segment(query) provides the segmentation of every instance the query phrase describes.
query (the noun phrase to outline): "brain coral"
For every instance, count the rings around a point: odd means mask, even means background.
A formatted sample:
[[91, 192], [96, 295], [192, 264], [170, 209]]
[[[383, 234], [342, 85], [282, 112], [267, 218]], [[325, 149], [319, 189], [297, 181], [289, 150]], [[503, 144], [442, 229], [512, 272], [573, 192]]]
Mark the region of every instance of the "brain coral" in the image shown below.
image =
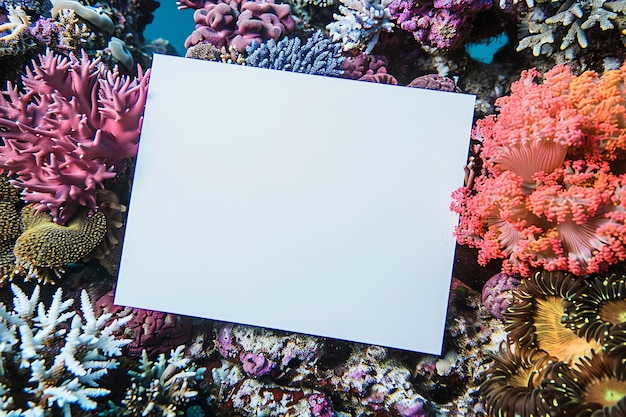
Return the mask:
[[54, 221], [61, 224], [67, 222], [82, 205], [92, 211], [96, 209], [95, 189], [103, 186], [103, 181], [115, 176], [115, 170], [125, 158], [133, 157], [136, 153], [147, 90], [149, 71], [134, 79], [123, 77], [116, 71], [107, 70], [98, 59], [90, 61], [85, 51], [80, 59], [72, 55], [68, 58], [49, 52], [28, 68], [22, 78], [23, 90], [9, 84], [8, 89], [0, 94], [0, 169], [16, 176], [12, 183], [23, 189], [22, 198], [29, 203], [33, 203], [37, 212], [50, 212]]
[[626, 176], [612, 170], [625, 160], [626, 124], [623, 117], [625, 107], [624, 80], [626, 76], [626, 65], [602, 75], [589, 71], [575, 77], [566, 66], [558, 65], [543, 76], [535, 70], [523, 71], [520, 80], [511, 85], [511, 95], [496, 100], [499, 113], [480, 120], [475, 125], [472, 138], [482, 145], [480, 156], [484, 171], [469, 185], [456, 191], [451, 208], [462, 216], [456, 231], [457, 242], [479, 248], [478, 262], [483, 265], [494, 259], [503, 259], [503, 271], [529, 276], [534, 268], [569, 271], [579, 276], [597, 272], [626, 259], [626, 194]]

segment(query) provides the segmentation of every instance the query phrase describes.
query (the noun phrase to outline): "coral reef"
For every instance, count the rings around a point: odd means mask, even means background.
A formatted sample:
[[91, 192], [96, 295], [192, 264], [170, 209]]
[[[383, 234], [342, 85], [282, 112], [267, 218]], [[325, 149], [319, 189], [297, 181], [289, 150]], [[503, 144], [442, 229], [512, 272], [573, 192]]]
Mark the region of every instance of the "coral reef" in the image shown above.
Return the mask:
[[491, 313], [494, 317], [503, 320], [503, 315], [511, 305], [513, 298], [511, 291], [516, 288], [517, 288], [520, 283], [520, 278], [503, 273], [498, 273], [490, 278], [483, 286], [482, 295], [482, 300], [483, 304]]
[[121, 406], [110, 403], [109, 415], [126, 416], [153, 415], [173, 417], [180, 414], [180, 409], [199, 393], [193, 388], [204, 379], [205, 368], [198, 368], [187, 358], [182, 357], [184, 346], [179, 346], [175, 350], [171, 350], [168, 359], [162, 352], [154, 363], [149, 359], [145, 351], [141, 354], [138, 371], [129, 371], [131, 378], [131, 386], [127, 389]]
[[330, 33], [333, 42], [340, 42], [344, 51], [357, 50], [370, 54], [377, 43], [382, 31], [391, 32], [394, 26], [391, 20], [391, 16], [388, 7], [392, 0], [341, 0], [341, 4], [338, 8], [342, 15], [334, 14], [334, 21], [327, 25], [327, 29]]
[[28, 28], [31, 23], [31, 19], [23, 8], [19, 6], [14, 6], [8, 5], [8, 13], [6, 16], [7, 22], [0, 24], [0, 57], [8, 55], [16, 55], [23, 51], [27, 48], [28, 43], [25, 37], [28, 33]]
[[180, 316], [172, 314], [119, 306], [113, 303], [114, 291], [109, 291], [97, 300], [94, 304], [94, 310], [98, 313], [106, 313], [115, 318], [128, 320], [121, 333], [131, 341], [125, 348], [125, 352], [133, 356], [147, 355], [150, 359], [162, 353], [166, 353], [175, 349], [182, 344], [186, 343], [190, 336], [192, 321], [191, 317]]
[[523, 33], [520, 37], [516, 50], [521, 51], [527, 49], [531, 49], [534, 56], [546, 55], [554, 57], [559, 63], [574, 59], [580, 55], [582, 49], [588, 48], [595, 38], [599, 38], [597, 30], [607, 32], [619, 42], [626, 45], [626, 38], [624, 34], [626, 30], [626, 5], [621, 1], [588, 0], [574, 1], [538, 1], [536, 5], [534, 1], [527, 2], [529, 10], [523, 15], [522, 26]]
[[341, 65], [344, 59], [340, 53], [340, 45], [325, 39], [322, 31], [317, 31], [303, 44], [299, 38], [285, 38], [278, 42], [272, 39], [261, 45], [254, 43], [246, 48], [247, 55], [246, 64], [251, 66], [317, 75], [338, 76], [342, 74]]
[[36, 286], [30, 298], [18, 286], [12, 285], [14, 310], [9, 310], [4, 304], [0, 304], [0, 337], [2, 341], [0, 353], [0, 380], [4, 393], [0, 408], [9, 415], [19, 415], [28, 408], [33, 415], [43, 415], [54, 410], [62, 411], [66, 415], [71, 415], [72, 410], [96, 410], [98, 398], [108, 395], [110, 391], [98, 385], [105, 375], [119, 365], [114, 358], [121, 355], [121, 348], [130, 341], [115, 337], [111, 334], [124, 325], [128, 319], [115, 320], [107, 324], [110, 315], [95, 316], [86, 291], [81, 292], [81, 314], [70, 309], [74, 299], [63, 300], [63, 293], [60, 288], [56, 290], [47, 309], [40, 299], [40, 287]]
[[[135, 154], [149, 76], [136, 67], [149, 68], [151, 53], [177, 54], [164, 38], [145, 45], [143, 32], [159, 3], [154, 0], [0, 0], [0, 80], [10, 82], [0, 101], [0, 284], [23, 276], [41, 281], [0, 286], [0, 415], [185, 416], [443, 417], [626, 416], [626, 194], [626, 3], [622, 0], [423, 0], [267, 0], [179, 0], [178, 7], [195, 9], [196, 30], [189, 34], [186, 57], [477, 95], [476, 123], [472, 134], [464, 187], [455, 192], [452, 208], [462, 216], [455, 234], [458, 242], [442, 354], [435, 356], [113, 305], [113, 292], [120, 254]], [[383, 103], [368, 103], [368, 113], [332, 108], [332, 97], [326, 110], [310, 121], [321, 124], [329, 117], [341, 117], [351, 124], [374, 122], [394, 133], [400, 121], [370, 118]], [[273, 117], [279, 127], [280, 106], [260, 109]], [[205, 301], [237, 294], [207, 292]], [[363, 308], [376, 308], [376, 299], [363, 300]], [[220, 98], [207, 101], [207, 117]], [[489, 47], [482, 57], [473, 48], [478, 45]], [[168, 204], [159, 195], [154, 204]], [[237, 117], [245, 119], [249, 105]], [[441, 114], [446, 123], [453, 115]]]
[[232, 45], [240, 52], [244, 52], [247, 46], [253, 42], [260, 43], [270, 39], [277, 40], [294, 29], [295, 23], [290, 14], [289, 4], [275, 4], [273, 0], [258, 1], [254, 0], [236, 0], [229, 2], [214, 2], [207, 1], [201, 6], [191, 2], [179, 2], [179, 8], [193, 7], [197, 9], [194, 13], [194, 20], [197, 27], [185, 42], [185, 49], [200, 43], [210, 43], [219, 48]]
[[[621, 415], [626, 408], [626, 381], [624, 371], [625, 312], [626, 308], [621, 292], [623, 276], [594, 276], [587, 280], [560, 272], [547, 272], [543, 271], [523, 280], [519, 287], [512, 291], [514, 298], [512, 305], [504, 315], [507, 322], [507, 342], [502, 344], [499, 355], [494, 357], [489, 376], [483, 381], [480, 388], [490, 415], [518, 415], [523, 416], [544, 415]], [[595, 414], [601, 409], [603, 414]], [[614, 344], [617, 339], [622, 343]]]
[[20, 201], [18, 189], [11, 185], [6, 175], [0, 174], [0, 279], [4, 280], [13, 272], [15, 265], [15, 258], [13, 254], [13, 249], [16, 240], [20, 233], [20, 221], [18, 205]]
[[477, 14], [488, 9], [492, 6], [492, 2], [488, 0], [439, 0], [420, 2], [409, 0], [393, 0], [389, 5], [389, 13], [402, 29], [412, 33], [415, 39], [422, 47], [436, 49], [453, 50], [462, 46], [470, 31]]
[[13, 250], [16, 260], [16, 268], [12, 275], [25, 275], [26, 280], [36, 279], [45, 283], [52, 282], [54, 276], [61, 277], [64, 272], [63, 268], [68, 264], [78, 262], [94, 250], [102, 241], [106, 233], [107, 227], [106, 217], [102, 212], [98, 211], [90, 215], [86, 209], [82, 209], [64, 225], [55, 224], [48, 213], [37, 213], [33, 205], [29, 204], [21, 210], [21, 220], [23, 231], [16, 241]]
[[126, 78], [99, 65], [99, 60], [90, 60], [84, 51], [80, 59], [71, 54], [69, 59], [50, 52], [40, 58], [22, 79], [25, 87], [24, 93], [12, 85], [0, 96], [0, 125], [3, 144], [0, 148], [0, 168], [17, 177], [11, 182], [24, 190], [21, 198], [33, 204], [38, 212], [49, 211], [56, 223], [64, 224], [83, 206], [92, 211], [96, 209], [95, 191], [106, 179], [115, 177], [115, 169], [126, 158], [135, 156], [147, 91], [148, 73], [139, 75], [136, 79]]
[[623, 120], [624, 102], [623, 85], [626, 66], [599, 76], [591, 70], [575, 77], [566, 66], [558, 65], [542, 77], [536, 70], [523, 71], [521, 78], [511, 86], [511, 95], [496, 100], [500, 113], [478, 120], [472, 136], [481, 146], [480, 155], [483, 171], [471, 184], [456, 191], [451, 208], [462, 216], [455, 233], [459, 243], [479, 248], [478, 262], [483, 266], [493, 259], [504, 259], [502, 271], [530, 276], [533, 268], [543, 267], [548, 270], [566, 270], [578, 275], [594, 273], [626, 259], [626, 247], [622, 245], [626, 207], [623, 203], [624, 175], [612, 172], [624, 155], [623, 140], [626, 132]]

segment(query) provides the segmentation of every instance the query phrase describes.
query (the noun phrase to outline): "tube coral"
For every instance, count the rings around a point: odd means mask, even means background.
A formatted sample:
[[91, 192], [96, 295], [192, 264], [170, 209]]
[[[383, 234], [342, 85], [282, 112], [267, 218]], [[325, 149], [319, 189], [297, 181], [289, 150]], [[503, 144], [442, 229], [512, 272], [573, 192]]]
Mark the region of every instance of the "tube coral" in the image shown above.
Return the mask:
[[146, 96], [149, 71], [133, 79], [123, 77], [116, 71], [107, 71], [98, 59], [91, 61], [83, 51], [81, 60], [73, 55], [68, 58], [49, 52], [28, 68], [23, 78], [24, 92], [11, 85], [0, 96], [0, 134], [3, 144], [0, 148], [0, 168], [17, 177], [11, 182], [24, 190], [21, 199], [33, 204], [38, 212], [49, 211], [56, 223], [62, 224], [69, 220], [82, 205], [92, 211], [96, 208], [95, 190], [107, 179], [115, 177], [115, 168], [126, 158], [133, 157], [136, 153]]

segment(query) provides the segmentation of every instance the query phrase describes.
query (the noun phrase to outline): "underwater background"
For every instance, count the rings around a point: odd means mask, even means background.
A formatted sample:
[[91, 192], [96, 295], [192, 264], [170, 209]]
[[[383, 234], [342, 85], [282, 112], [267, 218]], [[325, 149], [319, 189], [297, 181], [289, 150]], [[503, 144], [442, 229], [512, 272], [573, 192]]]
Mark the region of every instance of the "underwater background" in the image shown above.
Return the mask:
[[[626, 0], [179, 0], [0, 0], [0, 242], [0, 415], [15, 416], [314, 416], [318, 417], [519, 416], [626, 416], [626, 43]], [[155, 52], [206, 60], [420, 88], [476, 94], [475, 123], [468, 144], [468, 164], [458, 169], [465, 182], [450, 193], [450, 210], [459, 214], [456, 251], [442, 356], [436, 356], [113, 305], [113, 296], [152, 57]], [[360, 123], [370, 117], [332, 108], [349, 116], [349, 123]], [[167, 189], [153, 203], [167, 204]], [[324, 112], [310, 116], [323, 122]], [[392, 128], [395, 120], [378, 120]]]

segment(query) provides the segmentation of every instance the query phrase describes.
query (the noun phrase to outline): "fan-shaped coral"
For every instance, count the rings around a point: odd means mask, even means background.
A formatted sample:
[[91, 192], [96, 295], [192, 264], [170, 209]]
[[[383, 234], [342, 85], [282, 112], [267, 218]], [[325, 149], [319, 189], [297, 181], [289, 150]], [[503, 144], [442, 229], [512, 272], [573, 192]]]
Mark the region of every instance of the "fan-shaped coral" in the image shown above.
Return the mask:
[[135, 156], [146, 96], [149, 74], [140, 73], [137, 79], [126, 78], [101, 66], [98, 59], [90, 61], [85, 51], [80, 59], [72, 55], [67, 58], [50, 52], [40, 57], [22, 78], [24, 93], [11, 85], [0, 96], [0, 134], [3, 144], [0, 148], [0, 168], [17, 177], [11, 182], [24, 189], [22, 199], [33, 204], [38, 212], [50, 211], [55, 222], [62, 224], [69, 220], [82, 205], [92, 212], [96, 207], [95, 190], [103, 185], [103, 181], [116, 175], [114, 171], [123, 159]]

